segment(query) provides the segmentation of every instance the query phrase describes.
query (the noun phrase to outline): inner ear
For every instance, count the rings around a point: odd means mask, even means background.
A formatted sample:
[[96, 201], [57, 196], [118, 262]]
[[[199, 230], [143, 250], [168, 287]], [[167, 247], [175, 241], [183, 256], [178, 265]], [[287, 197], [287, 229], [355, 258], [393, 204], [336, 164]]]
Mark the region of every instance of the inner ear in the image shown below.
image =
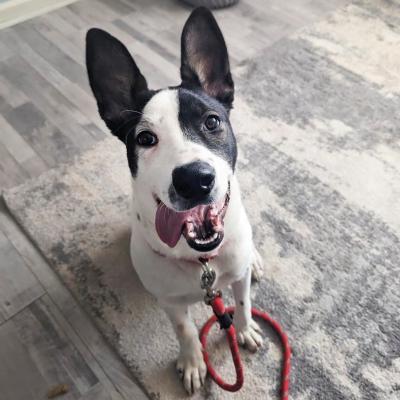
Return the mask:
[[209, 95], [215, 98], [225, 105], [228, 109], [232, 107], [234, 95], [234, 85], [230, 71], [228, 52], [226, 46], [222, 33], [215, 19], [210, 11], [204, 7], [199, 7], [192, 12], [187, 21], [183, 29], [181, 40], [181, 76], [183, 86], [194, 87], [200, 87]]
[[132, 118], [136, 113], [138, 119], [139, 113], [134, 112], [138, 104], [138, 99], [142, 93], [147, 91], [147, 83], [126, 47], [118, 40], [107, 32], [94, 28], [88, 31], [86, 38], [86, 62], [90, 85], [96, 98], [100, 115], [103, 119], [110, 130], [123, 141], [125, 141], [125, 130], [120, 128], [128, 118]]

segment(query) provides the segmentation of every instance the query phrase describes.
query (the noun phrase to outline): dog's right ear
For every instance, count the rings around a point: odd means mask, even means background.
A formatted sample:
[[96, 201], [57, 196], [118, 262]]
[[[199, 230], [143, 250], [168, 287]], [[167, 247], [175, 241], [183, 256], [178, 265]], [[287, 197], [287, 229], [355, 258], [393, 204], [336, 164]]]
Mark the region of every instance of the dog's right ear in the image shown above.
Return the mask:
[[147, 90], [147, 83], [127, 49], [120, 41], [108, 33], [100, 29], [94, 28], [87, 31], [86, 42], [86, 62], [90, 85], [97, 101], [99, 113], [112, 133], [125, 142], [124, 130], [119, 129], [126, 119], [126, 110], [135, 110], [138, 94]]

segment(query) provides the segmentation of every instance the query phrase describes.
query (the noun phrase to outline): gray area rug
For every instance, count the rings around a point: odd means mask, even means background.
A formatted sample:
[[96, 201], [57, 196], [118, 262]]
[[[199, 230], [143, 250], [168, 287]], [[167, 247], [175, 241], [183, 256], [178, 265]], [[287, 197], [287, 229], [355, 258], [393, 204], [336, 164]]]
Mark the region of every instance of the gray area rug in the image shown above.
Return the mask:
[[[270, 312], [285, 327], [294, 348], [291, 399], [368, 399], [391, 400], [400, 399], [400, 36], [400, 6], [397, 1], [356, 1], [325, 20], [282, 41], [236, 71], [237, 100], [232, 118], [240, 146], [239, 173], [246, 205], [253, 223], [257, 243], [266, 263], [266, 278], [252, 287], [255, 305]], [[52, 171], [31, 182], [6, 192], [4, 196], [9, 209], [58, 272], [61, 278], [94, 318], [100, 328], [151, 396], [157, 399], [177, 399], [186, 397], [172, 368], [179, 349], [168, 321], [153, 299], [145, 293], [130, 264], [128, 253], [130, 184], [123, 146], [111, 137], [80, 158], [75, 164]], [[276, 337], [266, 329], [269, 339], [262, 350], [253, 356], [243, 351], [245, 366], [245, 386], [239, 394], [230, 396], [208, 381], [203, 393], [194, 397], [254, 399], [258, 398], [277, 399], [281, 352]], [[221, 372], [233, 379], [231, 361], [216, 329], [212, 356]], [[209, 311], [199, 304], [195, 313], [197, 323], [204, 321]]]

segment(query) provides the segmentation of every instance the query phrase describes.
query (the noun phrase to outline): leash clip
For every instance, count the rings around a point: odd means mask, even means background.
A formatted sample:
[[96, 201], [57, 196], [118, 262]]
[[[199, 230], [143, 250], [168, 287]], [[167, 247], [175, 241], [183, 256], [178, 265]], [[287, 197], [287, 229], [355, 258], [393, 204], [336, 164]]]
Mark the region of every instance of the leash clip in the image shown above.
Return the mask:
[[203, 272], [201, 276], [201, 280], [200, 285], [202, 289], [206, 291], [204, 299], [205, 303], [208, 305], [217, 297], [221, 297], [221, 293], [219, 290], [211, 289], [214, 283], [216, 278], [216, 274], [212, 267], [211, 267], [206, 259], [200, 258], [199, 260], [201, 264]]
[[200, 260], [203, 272], [201, 276], [201, 288], [205, 290], [210, 289], [211, 289], [214, 283], [216, 278], [216, 274], [214, 270], [209, 265], [207, 260], [201, 258]]

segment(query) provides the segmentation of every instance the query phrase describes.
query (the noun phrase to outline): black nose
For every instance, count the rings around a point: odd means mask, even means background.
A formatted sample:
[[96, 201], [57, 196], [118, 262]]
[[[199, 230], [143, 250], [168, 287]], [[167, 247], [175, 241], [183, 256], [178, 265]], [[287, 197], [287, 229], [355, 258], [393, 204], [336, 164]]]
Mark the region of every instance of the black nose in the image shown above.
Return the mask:
[[215, 171], [213, 167], [207, 163], [198, 161], [183, 165], [174, 169], [172, 175], [172, 183], [177, 193], [185, 199], [200, 199], [207, 196], [211, 191], [214, 185], [215, 179]]

